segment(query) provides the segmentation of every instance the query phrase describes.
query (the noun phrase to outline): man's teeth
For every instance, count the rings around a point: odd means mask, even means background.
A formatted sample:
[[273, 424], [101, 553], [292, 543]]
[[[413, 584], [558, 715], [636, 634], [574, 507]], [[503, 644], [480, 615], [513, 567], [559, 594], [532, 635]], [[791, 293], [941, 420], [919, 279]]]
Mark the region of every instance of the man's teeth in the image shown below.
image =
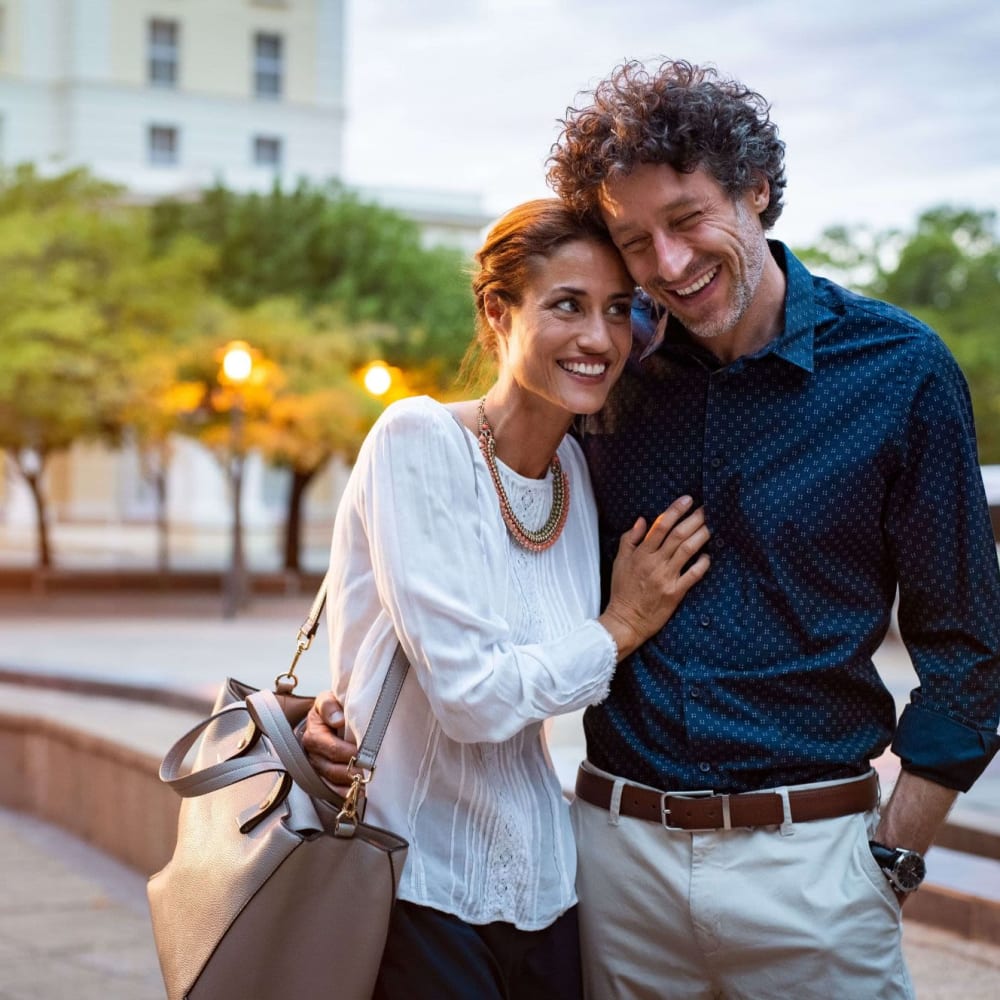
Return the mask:
[[588, 376], [598, 376], [603, 374], [607, 369], [607, 364], [603, 363], [560, 362], [560, 366], [572, 373]]
[[698, 291], [704, 287], [713, 279], [717, 272], [718, 267], [685, 288], [675, 290], [675, 294], [682, 297], [690, 295]]

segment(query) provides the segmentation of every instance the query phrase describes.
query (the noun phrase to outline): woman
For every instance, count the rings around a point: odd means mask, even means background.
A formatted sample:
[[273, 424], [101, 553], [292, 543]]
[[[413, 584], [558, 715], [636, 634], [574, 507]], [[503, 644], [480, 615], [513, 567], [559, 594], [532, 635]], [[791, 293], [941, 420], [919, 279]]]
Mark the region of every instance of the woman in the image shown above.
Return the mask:
[[600, 409], [629, 354], [632, 281], [604, 230], [578, 220], [557, 198], [524, 203], [497, 222], [479, 253], [474, 281], [479, 345], [496, 358], [499, 375], [483, 399], [443, 406], [424, 396], [389, 406], [366, 440], [339, 509], [335, 528], [329, 599], [334, 686], [331, 698], [318, 699], [304, 741], [320, 773], [336, 780], [323, 714], [334, 700], [345, 706], [354, 740], [364, 732], [398, 637], [412, 666], [383, 743], [366, 819], [410, 840], [376, 997], [578, 997], [581, 989], [575, 907], [575, 855], [567, 807], [545, 747], [542, 723], [549, 716], [582, 708], [605, 697], [616, 663], [662, 626], [708, 565], [707, 555], [694, 558], [709, 536], [700, 510], [690, 514], [690, 498], [679, 499], [648, 528], [641, 518], [622, 539], [605, 610], [600, 612], [596, 511], [580, 446], [566, 433], [574, 416]]

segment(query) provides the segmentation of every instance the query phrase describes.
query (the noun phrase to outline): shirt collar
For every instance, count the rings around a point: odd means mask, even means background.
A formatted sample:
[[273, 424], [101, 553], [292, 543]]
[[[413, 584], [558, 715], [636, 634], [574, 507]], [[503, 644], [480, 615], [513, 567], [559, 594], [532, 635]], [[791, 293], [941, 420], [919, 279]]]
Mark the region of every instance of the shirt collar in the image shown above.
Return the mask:
[[[769, 240], [768, 244], [773, 257], [786, 275], [785, 324], [782, 332], [752, 358], [759, 358], [771, 353], [810, 373], [814, 372], [814, 336], [817, 323], [819, 306], [815, 299], [812, 276], [785, 245], [779, 241]], [[643, 361], [662, 346], [692, 354], [699, 353], [703, 350], [691, 342], [685, 331], [677, 323], [669, 323], [667, 314], [642, 290], [637, 290], [632, 309], [633, 335], [640, 350], [639, 360]]]

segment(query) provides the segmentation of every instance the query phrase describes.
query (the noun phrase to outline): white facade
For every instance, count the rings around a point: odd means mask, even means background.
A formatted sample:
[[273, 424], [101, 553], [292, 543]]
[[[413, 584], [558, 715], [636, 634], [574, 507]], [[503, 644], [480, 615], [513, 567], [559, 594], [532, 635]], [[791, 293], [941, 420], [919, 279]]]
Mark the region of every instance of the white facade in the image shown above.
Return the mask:
[[[291, 185], [301, 177], [318, 184], [340, 175], [345, 121], [345, 0], [0, 0], [0, 166], [31, 162], [55, 173], [77, 165], [121, 184], [140, 200], [194, 193], [218, 180], [237, 190], [268, 190], [277, 179]], [[78, 446], [52, 460], [46, 483], [55, 525], [141, 524], [151, 522], [155, 507], [134, 451]], [[205, 532], [221, 531], [230, 519], [228, 490], [219, 465], [193, 442], [179, 439], [169, 474], [169, 517], [173, 527]], [[368, 189], [360, 195], [406, 213], [420, 225], [426, 244], [450, 243], [471, 253], [488, 221], [476, 197], [438, 192]], [[249, 530], [271, 530], [280, 524], [287, 479], [255, 460], [248, 463], [243, 515]], [[21, 535], [35, 516], [26, 487], [0, 463], [0, 550], [6, 530]], [[329, 524], [346, 472], [336, 463], [309, 494], [306, 516], [314, 524]]]
[[[276, 175], [322, 182], [340, 173], [344, 116], [344, 0], [0, 0], [0, 158], [7, 164], [30, 160], [59, 169], [78, 164], [147, 196], [198, 190], [219, 178], [237, 189], [269, 187]], [[174, 136], [172, 156], [154, 148], [153, 131]], [[278, 51], [268, 59], [268, 46]]]

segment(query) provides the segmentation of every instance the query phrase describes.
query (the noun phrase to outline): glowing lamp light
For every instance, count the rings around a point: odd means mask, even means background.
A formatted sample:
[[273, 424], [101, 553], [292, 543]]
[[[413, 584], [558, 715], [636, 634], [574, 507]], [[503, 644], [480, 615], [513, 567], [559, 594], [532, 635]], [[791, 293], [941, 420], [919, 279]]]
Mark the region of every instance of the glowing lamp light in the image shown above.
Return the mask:
[[232, 383], [241, 383], [249, 379], [253, 366], [253, 358], [248, 345], [242, 342], [234, 342], [226, 348], [222, 363], [223, 374]]
[[366, 369], [363, 380], [366, 390], [374, 396], [383, 396], [389, 389], [392, 382], [392, 376], [388, 368], [383, 363], [374, 363]]

